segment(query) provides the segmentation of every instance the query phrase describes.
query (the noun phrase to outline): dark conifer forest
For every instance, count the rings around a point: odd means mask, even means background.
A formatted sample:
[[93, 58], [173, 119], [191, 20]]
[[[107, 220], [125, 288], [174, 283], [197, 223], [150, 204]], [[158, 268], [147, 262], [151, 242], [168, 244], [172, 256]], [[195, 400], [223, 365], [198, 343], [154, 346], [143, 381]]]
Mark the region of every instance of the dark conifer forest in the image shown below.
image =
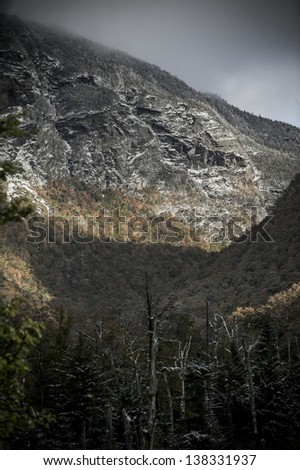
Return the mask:
[[[299, 449], [300, 430], [299, 401], [300, 366], [299, 329], [300, 286], [296, 281], [299, 264], [299, 178], [296, 178], [279, 203], [269, 229], [275, 243], [267, 244], [261, 240], [257, 243], [238, 244], [218, 253], [201, 253], [198, 249], [160, 246], [98, 246], [94, 243], [80, 254], [96, 270], [100, 263], [105, 283], [96, 277], [82, 305], [69, 304], [69, 310], [64, 306], [63, 297], [67, 291], [72, 298], [72, 284], [57, 287], [51, 277], [43, 280], [51, 292], [56, 292], [56, 300], [48, 301], [41, 286], [35, 284], [34, 273], [50, 272], [47, 266], [37, 268], [31, 260], [32, 272], [28, 275], [20, 259], [35, 259], [33, 254], [22, 252], [23, 247], [15, 233], [13, 250], [21, 257], [11, 272], [10, 287], [6, 276], [6, 291], [18, 288], [17, 279], [23, 279], [17, 300], [2, 300], [0, 329], [1, 343], [1, 447], [12, 449]], [[58, 244], [53, 246], [43, 246], [48, 260], [60, 259], [66, 265], [72, 248]], [[22, 223], [10, 223], [2, 228], [3, 241], [18, 230], [22, 235]], [[82, 265], [72, 267], [73, 279], [79, 278], [73, 289], [80, 289], [79, 298], [83, 294]], [[25, 289], [24, 280], [27, 275], [31, 288]], [[9, 263], [14, 266], [15, 260], [12, 256]]]

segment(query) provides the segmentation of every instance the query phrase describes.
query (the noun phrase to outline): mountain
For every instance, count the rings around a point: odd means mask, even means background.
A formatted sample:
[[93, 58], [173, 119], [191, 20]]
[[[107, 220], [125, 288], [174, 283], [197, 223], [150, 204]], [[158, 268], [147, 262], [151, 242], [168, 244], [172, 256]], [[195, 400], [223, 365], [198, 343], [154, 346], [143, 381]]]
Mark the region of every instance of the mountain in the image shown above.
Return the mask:
[[300, 168], [300, 130], [290, 125], [261, 118], [234, 108], [216, 96], [198, 93], [173, 76], [155, 66], [80, 38], [36, 24], [23, 22], [16, 17], [0, 15], [2, 68], [0, 82], [0, 112], [3, 118], [18, 115], [22, 126], [31, 136], [27, 139], [20, 137], [8, 139], [3, 143], [0, 158], [22, 163], [27, 178], [15, 178], [10, 182], [9, 195], [27, 191], [39, 207], [49, 207], [53, 202], [53, 187], [62, 181], [69, 196], [74, 186], [82, 184], [86, 194], [91, 187], [100, 200], [103, 193], [118, 191], [145, 203], [145, 192], [153, 190], [159, 197], [150, 197], [149, 213], [156, 215], [166, 211], [178, 219], [193, 220], [196, 210], [201, 219], [205, 241], [209, 243], [209, 236], [204, 235], [207, 224], [219, 232], [222, 219], [234, 217], [237, 222], [239, 235], [252, 224], [249, 209], [255, 205], [258, 222], [262, 220], [273, 206], [277, 198]]
[[[0, 78], [0, 160], [10, 160], [1, 165], [0, 308], [0, 385], [0, 449], [132, 449], [297, 449], [300, 442], [299, 386], [300, 228], [300, 180], [299, 129], [238, 110], [216, 96], [198, 93], [176, 78], [154, 66], [71, 35], [2, 15], [0, 21], [2, 68]], [[13, 198], [27, 194], [37, 208], [24, 223], [16, 222], [31, 209]], [[25, 172], [15, 174], [21, 164]]]
[[[81, 313], [96, 308], [118, 308], [134, 285], [140, 265], [148, 264], [158, 278], [175, 282], [186, 310], [193, 313], [202, 309], [207, 298], [214, 309], [229, 313], [239, 306], [263, 303], [271, 295], [299, 281], [298, 224], [299, 178], [289, 182], [300, 168], [300, 130], [290, 125], [261, 118], [237, 109], [216, 96], [198, 93], [167, 72], [121, 53], [59, 31], [50, 30], [40, 25], [25, 23], [14, 17], [1, 15], [1, 47], [4, 68], [0, 79], [2, 119], [18, 117], [26, 136], [18, 135], [2, 139], [1, 158], [21, 163], [26, 173], [11, 179], [8, 185], [8, 196], [26, 193], [35, 201], [40, 213], [50, 208], [48, 237], [40, 243], [26, 243], [28, 230], [9, 227], [2, 237], [1, 266], [5, 291], [11, 295], [18, 293], [32, 298], [40, 295], [46, 301], [64, 305], [70, 310]], [[157, 240], [147, 239], [145, 243], [124, 237], [108, 244], [107, 234], [91, 243], [66, 242], [61, 227], [57, 229], [55, 216], [94, 216], [102, 208], [110, 209], [110, 223], [118, 221], [113, 209], [120, 208], [121, 217], [144, 216], [150, 220], [163, 213], [162, 220], [185, 220], [194, 237], [171, 238], [166, 226], [150, 225], [150, 236], [157, 234]], [[265, 221], [273, 242], [239, 239], [244, 230]], [[228, 244], [228, 236], [233, 243], [220, 253], [209, 254], [202, 250], [212, 251]], [[264, 218], [271, 208], [275, 215], [271, 222]], [[50, 232], [58, 236], [52, 241]], [[93, 227], [100, 221], [93, 219]], [[175, 235], [181, 234], [177, 226]]]

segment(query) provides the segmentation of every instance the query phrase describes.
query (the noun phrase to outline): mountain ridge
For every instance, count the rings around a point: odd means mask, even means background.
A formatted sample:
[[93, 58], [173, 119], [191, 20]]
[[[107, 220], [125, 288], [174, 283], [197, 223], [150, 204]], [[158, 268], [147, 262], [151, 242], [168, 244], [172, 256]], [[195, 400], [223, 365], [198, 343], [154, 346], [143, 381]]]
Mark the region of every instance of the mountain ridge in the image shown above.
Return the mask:
[[[195, 201], [206, 221], [217, 229], [216, 217], [227, 214], [240, 219], [240, 232], [250, 227], [246, 214], [251, 206], [257, 207], [258, 217], [261, 221], [271, 209], [281, 191], [288, 186], [290, 180], [300, 169], [300, 152], [295, 140], [300, 142], [300, 130], [292, 126], [248, 115], [214, 97], [196, 92], [181, 81], [155, 66], [83, 39], [52, 31], [41, 25], [27, 24], [18, 19], [2, 16], [1, 54], [5, 56], [4, 73], [0, 83], [2, 94], [0, 105], [3, 114], [23, 112], [22, 124], [25, 129], [37, 129], [37, 135], [26, 141], [12, 139], [4, 144], [1, 158], [7, 157], [13, 161], [21, 163], [32, 186], [43, 186], [51, 179], [77, 180], [91, 186], [97, 186], [100, 192], [109, 189], [132, 193], [153, 187], [160, 191], [162, 198], [160, 206], [153, 207], [153, 214], [168, 210], [177, 218], [181, 217], [182, 209], [191, 211], [186, 217], [191, 220]], [[179, 191], [183, 194], [176, 203], [172, 202], [170, 194]], [[11, 194], [25, 183], [14, 180]], [[255, 132], [259, 122], [264, 131]], [[268, 135], [264, 137], [265, 129], [269, 129]]]

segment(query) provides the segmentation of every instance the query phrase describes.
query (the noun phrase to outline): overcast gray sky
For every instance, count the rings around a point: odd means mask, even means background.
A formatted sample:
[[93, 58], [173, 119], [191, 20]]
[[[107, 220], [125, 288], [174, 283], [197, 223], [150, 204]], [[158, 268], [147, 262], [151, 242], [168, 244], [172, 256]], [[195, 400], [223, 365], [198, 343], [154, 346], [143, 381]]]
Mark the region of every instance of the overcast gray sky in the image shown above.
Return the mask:
[[300, 126], [300, 4], [299, 0], [110, 0], [13, 0], [10, 5], [11, 12], [40, 22], [56, 24], [97, 42], [118, 48], [149, 62], [154, 63], [176, 75], [197, 90], [216, 93], [238, 107], [270, 118], [284, 121]]

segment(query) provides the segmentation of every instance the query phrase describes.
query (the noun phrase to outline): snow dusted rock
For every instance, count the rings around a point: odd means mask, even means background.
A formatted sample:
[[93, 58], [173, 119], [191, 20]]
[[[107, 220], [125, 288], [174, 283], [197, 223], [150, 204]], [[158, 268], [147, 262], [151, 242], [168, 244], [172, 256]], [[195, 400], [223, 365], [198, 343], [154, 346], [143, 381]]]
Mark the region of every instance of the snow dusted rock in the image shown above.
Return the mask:
[[[272, 134], [279, 133], [279, 146], [263, 141], [257, 119], [252, 125], [249, 116], [223, 103], [223, 112], [219, 100], [196, 92], [177, 79], [155, 67], [120, 53], [63, 33], [49, 30], [39, 25], [22, 23], [19, 19], [2, 15], [0, 20], [1, 32], [1, 54], [4, 60], [0, 83], [1, 91], [0, 112], [4, 115], [22, 112], [23, 127], [28, 130], [37, 129], [30, 139], [9, 139], [3, 142], [0, 157], [21, 163], [26, 173], [27, 185], [42, 185], [50, 179], [75, 180], [98, 187], [100, 191], [121, 188], [125, 193], [149, 187], [157, 187], [163, 195], [163, 202], [159, 210], [167, 210], [180, 218], [183, 213], [190, 219], [195, 206], [208, 223], [214, 224], [220, 214], [240, 218], [242, 229], [250, 226], [246, 213], [251, 206], [257, 206], [258, 221], [265, 216], [282, 190], [286, 187], [294, 174], [300, 170], [300, 156], [294, 145], [280, 148], [280, 142], [288, 140], [287, 126], [277, 122], [275, 127], [268, 121]], [[293, 134], [300, 142], [300, 130], [289, 126]], [[178, 191], [178, 200], [170, 199], [168, 195]], [[261, 120], [263, 127], [267, 120]]]

